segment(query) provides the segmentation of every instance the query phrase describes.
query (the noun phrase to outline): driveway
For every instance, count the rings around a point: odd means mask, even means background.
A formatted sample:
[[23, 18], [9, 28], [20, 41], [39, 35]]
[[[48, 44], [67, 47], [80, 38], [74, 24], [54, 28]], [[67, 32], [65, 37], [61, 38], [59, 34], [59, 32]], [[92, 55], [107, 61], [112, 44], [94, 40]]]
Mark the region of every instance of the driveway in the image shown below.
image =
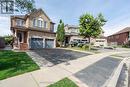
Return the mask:
[[86, 56], [91, 55], [88, 53], [84, 53], [70, 50], [60, 49], [42, 49], [40, 50], [30, 50], [33, 52], [39, 55], [40, 56], [42, 56], [39, 58], [43, 58], [52, 63], [55, 65], [58, 64], [65, 62], [67, 62], [71, 60], [73, 60]]

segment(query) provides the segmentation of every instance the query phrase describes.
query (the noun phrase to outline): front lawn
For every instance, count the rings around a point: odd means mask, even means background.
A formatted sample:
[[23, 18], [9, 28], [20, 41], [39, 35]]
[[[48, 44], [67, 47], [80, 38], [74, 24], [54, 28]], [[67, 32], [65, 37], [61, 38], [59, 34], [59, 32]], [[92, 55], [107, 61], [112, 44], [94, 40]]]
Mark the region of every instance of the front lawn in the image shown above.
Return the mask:
[[0, 51], [0, 80], [8, 78], [14, 76], [28, 72], [33, 71], [39, 69], [39, 67], [28, 55], [24, 52], [20, 52], [6, 51]]
[[65, 78], [55, 83], [48, 86], [46, 87], [78, 87], [74, 82], [67, 78]]

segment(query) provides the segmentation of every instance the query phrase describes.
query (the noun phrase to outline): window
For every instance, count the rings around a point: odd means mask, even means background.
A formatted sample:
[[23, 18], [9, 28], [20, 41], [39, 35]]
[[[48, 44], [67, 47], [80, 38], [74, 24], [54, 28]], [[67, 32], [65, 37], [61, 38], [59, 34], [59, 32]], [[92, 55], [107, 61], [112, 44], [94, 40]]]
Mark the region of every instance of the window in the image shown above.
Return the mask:
[[37, 26], [37, 20], [35, 19], [33, 19], [33, 25], [34, 27]]
[[16, 25], [19, 26], [24, 26], [24, 20], [18, 19], [16, 21]]
[[39, 28], [43, 27], [43, 20], [44, 19], [40, 18], [38, 20], [38, 27], [41, 27]]
[[42, 24], [43, 26], [43, 21], [39, 20], [38, 21], [38, 27], [43, 27]]
[[48, 22], [44, 21], [44, 28], [47, 28], [47, 23]]

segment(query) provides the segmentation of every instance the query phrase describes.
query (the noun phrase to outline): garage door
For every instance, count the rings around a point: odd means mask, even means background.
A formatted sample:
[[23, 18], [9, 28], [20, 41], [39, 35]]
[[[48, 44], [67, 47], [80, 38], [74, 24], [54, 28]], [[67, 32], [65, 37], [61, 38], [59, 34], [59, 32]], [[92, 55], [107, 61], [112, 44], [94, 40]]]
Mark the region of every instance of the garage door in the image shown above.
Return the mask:
[[43, 39], [41, 38], [31, 38], [30, 45], [31, 45], [31, 49], [36, 49], [39, 48], [37, 49], [43, 48]]
[[54, 48], [54, 39], [45, 39], [45, 48]]

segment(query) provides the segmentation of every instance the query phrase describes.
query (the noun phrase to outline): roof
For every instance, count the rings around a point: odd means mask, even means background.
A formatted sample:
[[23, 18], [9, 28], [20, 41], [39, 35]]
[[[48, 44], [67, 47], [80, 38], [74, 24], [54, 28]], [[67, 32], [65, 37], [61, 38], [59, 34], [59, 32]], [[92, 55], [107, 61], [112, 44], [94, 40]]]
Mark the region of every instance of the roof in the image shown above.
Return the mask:
[[41, 9], [36, 9], [32, 12], [29, 13], [25, 15], [18, 15], [12, 16], [10, 17], [16, 18], [25, 19], [30, 16], [34, 14], [38, 14], [36, 13], [41, 12], [50, 20], [51, 23], [55, 24], [55, 23], [51, 21], [51, 20], [44, 11], [40, 8]]
[[112, 35], [109, 36], [111, 36], [123, 33], [128, 32], [130, 32], [130, 27], [127, 27], [119, 31]]
[[70, 25], [66, 24], [65, 27], [72, 28], [79, 28], [79, 26], [75, 25]]
[[68, 33], [70, 32], [65, 32], [65, 35], [69, 35], [67, 36], [72, 35], [70, 36], [75, 35], [76, 35], [76, 36], [80, 34], [74, 32]]

